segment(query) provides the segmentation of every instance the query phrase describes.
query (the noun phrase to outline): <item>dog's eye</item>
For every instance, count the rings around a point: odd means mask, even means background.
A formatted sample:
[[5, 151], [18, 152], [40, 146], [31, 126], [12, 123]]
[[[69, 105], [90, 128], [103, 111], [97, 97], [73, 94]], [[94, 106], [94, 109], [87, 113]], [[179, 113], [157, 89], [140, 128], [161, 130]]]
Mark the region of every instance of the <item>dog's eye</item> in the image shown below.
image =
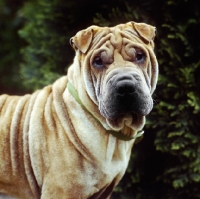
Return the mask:
[[144, 61], [145, 59], [145, 54], [141, 51], [137, 51], [136, 53], [136, 57], [135, 58], [138, 63], [140, 63]]
[[98, 56], [96, 57], [95, 57], [93, 61], [93, 65], [95, 68], [99, 68], [99, 69], [104, 67], [104, 65], [102, 59]]

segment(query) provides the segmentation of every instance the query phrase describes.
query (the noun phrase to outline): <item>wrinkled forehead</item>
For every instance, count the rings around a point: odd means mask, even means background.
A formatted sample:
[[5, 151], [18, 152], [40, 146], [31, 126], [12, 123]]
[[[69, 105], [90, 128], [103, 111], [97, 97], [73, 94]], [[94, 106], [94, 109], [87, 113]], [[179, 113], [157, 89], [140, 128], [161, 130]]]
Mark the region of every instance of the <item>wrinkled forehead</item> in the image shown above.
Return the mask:
[[111, 44], [112, 45], [116, 48], [121, 47], [123, 43], [123, 38], [125, 38], [131, 41], [139, 43], [143, 43], [136, 31], [132, 28], [132, 24], [131, 23], [127, 23], [125, 24], [120, 24], [114, 27], [103, 27], [93, 26], [92, 28], [94, 31], [94, 37], [92, 43], [92, 47], [96, 46], [99, 42], [103, 43], [105, 41], [109, 40]]

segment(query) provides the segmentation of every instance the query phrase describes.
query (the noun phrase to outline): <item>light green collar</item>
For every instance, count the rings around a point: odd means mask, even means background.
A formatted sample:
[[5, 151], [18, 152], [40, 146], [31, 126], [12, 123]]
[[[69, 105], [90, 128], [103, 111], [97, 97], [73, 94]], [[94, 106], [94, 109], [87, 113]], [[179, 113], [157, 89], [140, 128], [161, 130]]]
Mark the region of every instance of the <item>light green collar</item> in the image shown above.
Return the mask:
[[[121, 140], [125, 141], [129, 141], [133, 139], [137, 139], [136, 140], [135, 142], [137, 143], [142, 139], [144, 132], [143, 130], [138, 131], [136, 135], [132, 137], [124, 135], [123, 133], [111, 130], [107, 130], [107, 132], [111, 134], [115, 137]], [[74, 87], [70, 82], [68, 82], [67, 87], [70, 93], [74, 98], [82, 107], [85, 111], [86, 111], [101, 125], [102, 125], [96, 117], [94, 117], [94, 115], [90, 112], [89, 112], [80, 99], [78, 93]]]

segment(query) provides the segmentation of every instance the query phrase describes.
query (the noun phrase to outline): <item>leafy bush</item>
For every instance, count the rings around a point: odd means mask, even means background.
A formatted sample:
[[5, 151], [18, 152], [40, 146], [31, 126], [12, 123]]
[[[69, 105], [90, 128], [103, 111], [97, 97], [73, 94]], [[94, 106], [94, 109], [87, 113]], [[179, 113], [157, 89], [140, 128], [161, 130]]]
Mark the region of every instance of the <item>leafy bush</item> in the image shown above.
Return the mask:
[[24, 41], [18, 36], [17, 32], [21, 27], [23, 23], [23, 19], [18, 10], [22, 5], [22, 2], [19, 1], [13, 2], [2, 0], [0, 2], [0, 41], [1, 45], [0, 52], [0, 72], [1, 76], [0, 81], [0, 93], [5, 93], [3, 92], [12, 93], [21, 93], [22, 88], [20, 75], [19, 72], [19, 63], [21, 62], [20, 49], [22, 45], [23, 47]]
[[152, 114], [152, 121], [155, 121], [149, 126], [157, 131], [155, 142], [156, 150], [162, 152], [165, 157], [166, 166], [164, 165], [162, 174], [156, 178], [158, 182], [162, 182], [164, 186], [168, 187], [174, 195], [169, 194], [166, 198], [200, 198], [200, 194], [198, 190], [200, 183], [200, 150], [199, 123], [200, 109], [199, 92], [195, 80], [194, 75], [199, 76], [197, 71], [200, 66], [198, 51], [199, 51], [198, 36], [200, 34], [200, 30], [196, 29], [200, 23], [199, 6], [194, 4], [192, 1], [181, 1], [167, 5], [170, 9], [164, 13], [165, 21], [163, 21], [161, 35], [164, 31], [167, 33], [166, 37], [159, 40], [161, 43], [158, 49], [158, 53], [160, 66], [160, 73], [159, 84], [157, 92], [160, 102]]

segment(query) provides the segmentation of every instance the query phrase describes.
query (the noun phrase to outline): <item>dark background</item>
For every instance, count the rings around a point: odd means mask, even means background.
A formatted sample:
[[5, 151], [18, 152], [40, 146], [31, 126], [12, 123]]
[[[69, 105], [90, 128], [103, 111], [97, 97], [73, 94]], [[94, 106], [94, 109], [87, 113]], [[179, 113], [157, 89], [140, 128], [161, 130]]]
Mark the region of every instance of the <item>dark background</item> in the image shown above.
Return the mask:
[[160, 74], [157, 88], [153, 97], [155, 104], [154, 109], [148, 117], [143, 140], [138, 144], [134, 146], [129, 166], [125, 175], [113, 194], [113, 199], [196, 199], [200, 197], [200, 90], [200, 2], [195, 0], [139, 0], [101, 0], [97, 1], [91, 0], [15, 0], [0, 0], [0, 93], [17, 94], [21, 95], [28, 92], [30, 93], [54, 81], [59, 77], [67, 73], [67, 67], [73, 62], [74, 52], [69, 44], [69, 40], [76, 32], [93, 24], [103, 26], [111, 26], [129, 21], [144, 22], [157, 27], [157, 36], [155, 40], [156, 47], [155, 52], [158, 58]]

